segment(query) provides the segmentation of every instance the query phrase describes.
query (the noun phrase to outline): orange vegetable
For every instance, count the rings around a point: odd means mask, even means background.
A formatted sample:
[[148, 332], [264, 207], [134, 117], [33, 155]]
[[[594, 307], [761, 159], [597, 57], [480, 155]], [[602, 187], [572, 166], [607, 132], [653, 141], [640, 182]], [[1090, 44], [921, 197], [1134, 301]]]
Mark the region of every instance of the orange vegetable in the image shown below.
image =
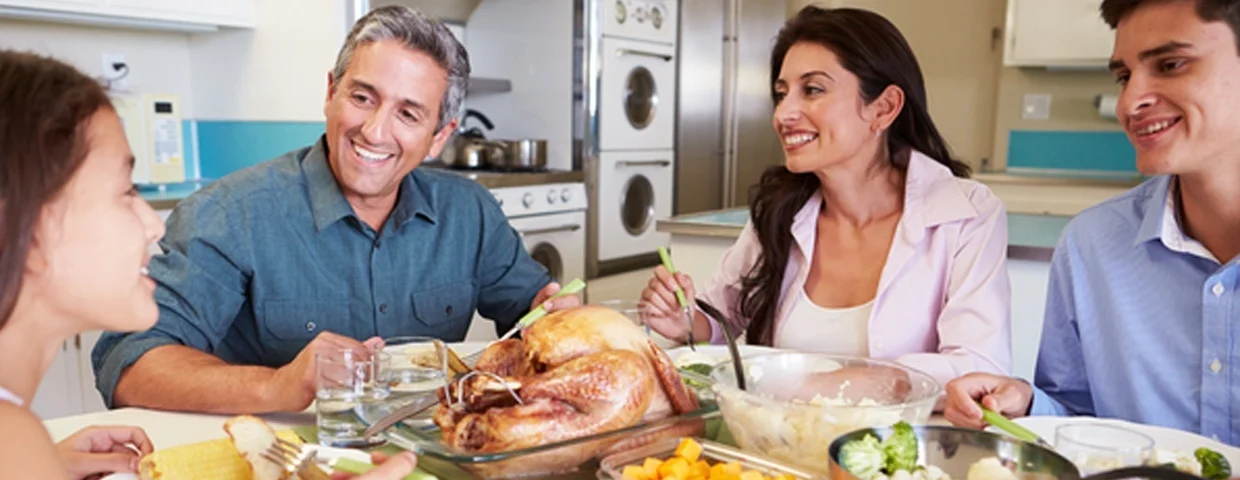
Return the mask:
[[745, 470], [739, 462], [718, 463], [712, 464], [701, 456], [704, 448], [693, 439], [684, 439], [679, 444], [671, 457], [664, 460], [647, 457], [641, 465], [630, 465], [623, 468], [622, 475], [624, 480], [796, 480], [791, 475], [767, 476], [756, 470]]

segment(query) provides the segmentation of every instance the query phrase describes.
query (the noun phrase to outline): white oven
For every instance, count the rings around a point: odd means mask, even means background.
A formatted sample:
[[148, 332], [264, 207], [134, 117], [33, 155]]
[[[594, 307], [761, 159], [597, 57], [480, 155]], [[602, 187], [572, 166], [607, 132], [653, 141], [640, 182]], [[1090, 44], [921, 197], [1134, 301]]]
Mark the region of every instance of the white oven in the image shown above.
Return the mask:
[[[586, 249], [587, 233], [586, 212], [588, 200], [584, 183], [576, 182], [494, 188], [490, 190], [500, 204], [510, 224], [521, 237], [525, 247], [532, 257], [547, 268], [553, 280], [563, 285], [577, 278], [586, 280]], [[466, 341], [488, 341], [496, 338], [493, 322], [482, 320], [476, 316], [466, 337]]]

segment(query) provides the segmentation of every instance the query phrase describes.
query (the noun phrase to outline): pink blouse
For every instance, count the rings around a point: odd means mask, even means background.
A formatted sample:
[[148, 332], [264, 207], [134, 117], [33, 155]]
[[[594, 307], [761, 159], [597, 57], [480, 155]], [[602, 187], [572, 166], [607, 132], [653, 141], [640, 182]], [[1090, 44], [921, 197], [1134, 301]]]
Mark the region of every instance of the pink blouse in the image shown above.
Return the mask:
[[[943, 384], [968, 372], [981, 371], [1009, 375], [1012, 361], [1010, 330], [1010, 283], [1006, 267], [1007, 251], [1007, 229], [1005, 205], [985, 186], [970, 179], [955, 178], [947, 167], [916, 151], [910, 157], [906, 178], [904, 208], [881, 276], [868, 325], [868, 350], [873, 358], [893, 360], [928, 373]], [[806, 281], [815, 243], [817, 217], [824, 199], [817, 193], [799, 210], [790, 228], [797, 246], [791, 250], [781, 288], [781, 300], [777, 308], [776, 339]], [[761, 247], [750, 220], [735, 244], [725, 253], [717, 272], [703, 290], [702, 298], [733, 318], [739, 318], [740, 279], [757, 261]], [[713, 318], [711, 343], [722, 344], [725, 338]]]

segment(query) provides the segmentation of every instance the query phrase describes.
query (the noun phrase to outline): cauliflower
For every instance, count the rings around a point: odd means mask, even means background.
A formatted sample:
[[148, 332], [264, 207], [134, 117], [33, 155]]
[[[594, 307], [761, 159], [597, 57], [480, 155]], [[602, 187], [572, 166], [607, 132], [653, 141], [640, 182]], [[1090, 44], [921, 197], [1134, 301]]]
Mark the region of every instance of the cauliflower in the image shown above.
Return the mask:
[[996, 457], [987, 457], [978, 461], [971, 465], [967, 474], [967, 480], [1018, 480], [1013, 472], [1003, 465], [1001, 461]]

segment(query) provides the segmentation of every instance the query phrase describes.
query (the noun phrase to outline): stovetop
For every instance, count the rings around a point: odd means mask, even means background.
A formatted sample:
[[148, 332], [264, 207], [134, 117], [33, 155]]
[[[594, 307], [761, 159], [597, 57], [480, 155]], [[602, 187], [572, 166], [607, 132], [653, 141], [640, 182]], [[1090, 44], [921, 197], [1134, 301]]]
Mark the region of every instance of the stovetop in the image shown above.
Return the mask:
[[418, 168], [431, 168], [462, 176], [478, 182], [489, 189], [528, 186], [557, 183], [571, 183], [584, 182], [585, 178], [583, 171], [540, 169], [522, 169], [504, 170], [492, 168], [479, 168], [475, 169], [450, 166], [441, 162], [425, 162]]

